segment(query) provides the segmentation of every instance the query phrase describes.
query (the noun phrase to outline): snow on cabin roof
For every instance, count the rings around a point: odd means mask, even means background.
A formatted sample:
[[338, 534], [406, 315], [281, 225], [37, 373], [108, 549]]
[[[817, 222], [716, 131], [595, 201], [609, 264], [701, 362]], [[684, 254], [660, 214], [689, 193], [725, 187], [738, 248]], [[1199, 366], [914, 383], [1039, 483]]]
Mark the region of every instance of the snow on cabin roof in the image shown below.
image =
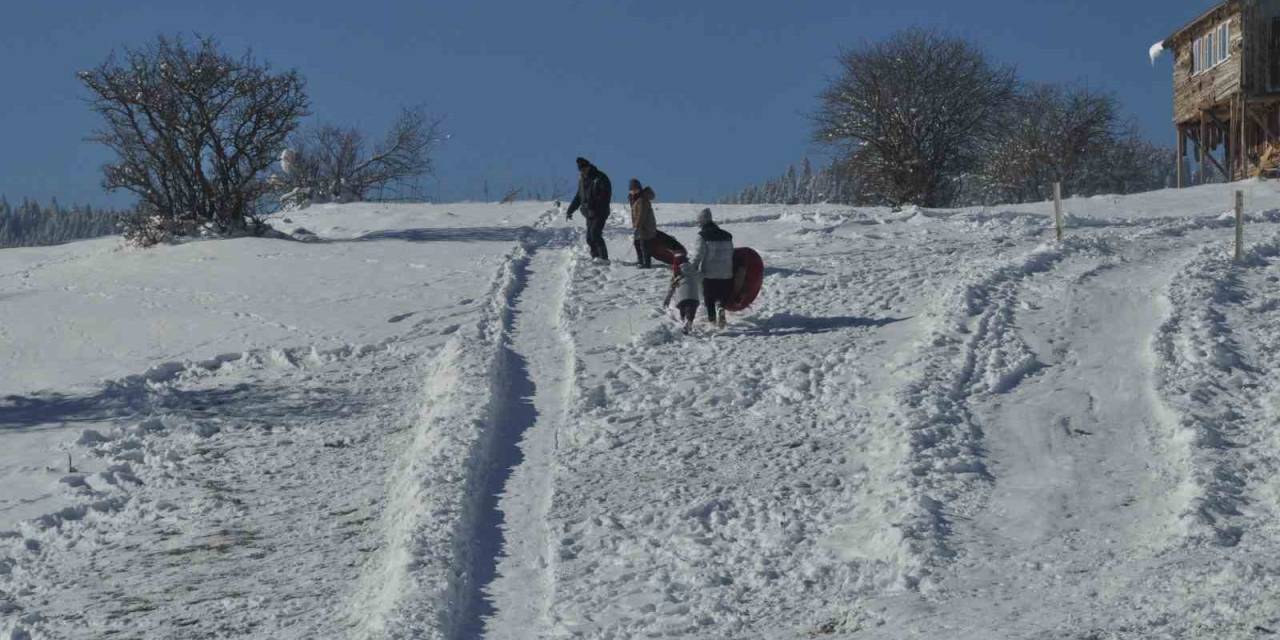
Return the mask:
[[1217, 12], [1232, 5], [1238, 5], [1240, 0], [1225, 0], [1222, 2], [1217, 3], [1200, 15], [1187, 23], [1172, 34], [1162, 41], [1165, 47], [1168, 48], [1172, 45], [1174, 40], [1188, 31], [1198, 26], [1202, 22], [1210, 18]]

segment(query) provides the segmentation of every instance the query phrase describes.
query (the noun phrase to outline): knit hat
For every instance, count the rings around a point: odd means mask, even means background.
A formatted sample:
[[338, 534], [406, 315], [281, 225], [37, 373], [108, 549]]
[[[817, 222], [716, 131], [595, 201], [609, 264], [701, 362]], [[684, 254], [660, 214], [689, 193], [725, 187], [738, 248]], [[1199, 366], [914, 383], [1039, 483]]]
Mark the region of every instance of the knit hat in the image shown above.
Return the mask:
[[583, 169], [591, 164], [588, 160], [582, 157], [576, 157], [576, 163], [579, 170]]
[[704, 225], [708, 223], [712, 222], [712, 214], [710, 208], [704, 208], [698, 213], [697, 218], [697, 223], [700, 225]]

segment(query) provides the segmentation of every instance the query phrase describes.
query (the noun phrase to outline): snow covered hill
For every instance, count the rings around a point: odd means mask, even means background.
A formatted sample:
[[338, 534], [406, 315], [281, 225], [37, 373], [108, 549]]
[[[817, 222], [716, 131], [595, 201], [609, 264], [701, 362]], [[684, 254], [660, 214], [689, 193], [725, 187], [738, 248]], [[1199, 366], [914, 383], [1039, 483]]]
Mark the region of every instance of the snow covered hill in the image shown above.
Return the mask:
[[[608, 230], [614, 264], [596, 264], [584, 254], [580, 219], [569, 225], [551, 205], [321, 205], [274, 222], [304, 241], [239, 239], [130, 251], [111, 238], [47, 248], [0, 250], [0, 638], [1259, 638], [1280, 632], [1280, 187], [1253, 183], [1068, 201], [1068, 240], [1054, 243], [1048, 204], [942, 211], [767, 206], [713, 207], [739, 246], [755, 247], [768, 265], [762, 298], [720, 332], [702, 324], [687, 338], [660, 308], [668, 272], [633, 268], [627, 229]], [[697, 205], [657, 205], [660, 226], [691, 246]], [[1230, 261], [1232, 189], [1246, 189], [1247, 259]]]

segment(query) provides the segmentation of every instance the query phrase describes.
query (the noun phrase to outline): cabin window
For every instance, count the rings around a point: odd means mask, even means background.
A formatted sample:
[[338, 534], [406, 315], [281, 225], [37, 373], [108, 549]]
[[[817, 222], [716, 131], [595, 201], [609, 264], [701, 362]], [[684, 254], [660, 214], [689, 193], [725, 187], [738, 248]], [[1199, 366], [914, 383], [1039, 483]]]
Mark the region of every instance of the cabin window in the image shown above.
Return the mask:
[[1212, 29], [1205, 35], [1195, 40], [1192, 45], [1192, 75], [1208, 70], [1229, 59], [1230, 55], [1230, 30], [1229, 23], [1224, 23]]

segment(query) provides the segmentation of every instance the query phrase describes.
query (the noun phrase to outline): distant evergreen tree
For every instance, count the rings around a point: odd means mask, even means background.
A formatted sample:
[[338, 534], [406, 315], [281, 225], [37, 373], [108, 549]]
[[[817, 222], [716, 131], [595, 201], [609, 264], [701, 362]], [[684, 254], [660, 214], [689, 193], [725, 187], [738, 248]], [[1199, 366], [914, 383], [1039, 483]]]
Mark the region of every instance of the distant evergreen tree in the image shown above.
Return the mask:
[[111, 211], [96, 211], [90, 206], [73, 205], [70, 209], [64, 209], [54, 197], [47, 207], [42, 207], [38, 202], [24, 198], [19, 206], [13, 207], [5, 197], [0, 196], [0, 248], [28, 246], [45, 246], [118, 233], [118, 223], [125, 212]]
[[815, 173], [809, 159], [804, 158], [798, 175], [794, 165], [789, 165], [782, 176], [759, 185], [748, 186], [738, 193], [720, 199], [723, 204], [808, 204], [825, 203], [848, 204], [871, 204], [860, 192], [861, 183], [847, 167], [835, 162]]

